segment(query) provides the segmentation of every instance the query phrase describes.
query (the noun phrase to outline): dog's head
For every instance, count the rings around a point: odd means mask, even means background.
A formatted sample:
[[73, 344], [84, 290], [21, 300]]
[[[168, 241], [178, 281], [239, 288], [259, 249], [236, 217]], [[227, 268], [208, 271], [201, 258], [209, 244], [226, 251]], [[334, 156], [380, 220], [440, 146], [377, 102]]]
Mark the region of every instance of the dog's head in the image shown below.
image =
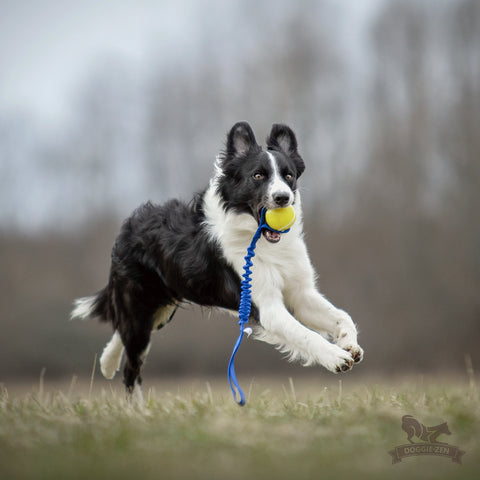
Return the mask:
[[[259, 223], [262, 208], [271, 209], [290, 206], [294, 203], [298, 179], [305, 169], [304, 163], [297, 150], [297, 142], [294, 132], [286, 125], [274, 124], [268, 137], [266, 150], [257, 144], [254, 134], [249, 124], [245, 122], [239, 122], [233, 126], [227, 136], [226, 148], [221, 157], [218, 165], [221, 170], [221, 174], [217, 185], [218, 192], [222, 199], [227, 210], [233, 209], [239, 213], [250, 213]], [[275, 244], [280, 240], [280, 235], [264, 232], [266, 239]]]

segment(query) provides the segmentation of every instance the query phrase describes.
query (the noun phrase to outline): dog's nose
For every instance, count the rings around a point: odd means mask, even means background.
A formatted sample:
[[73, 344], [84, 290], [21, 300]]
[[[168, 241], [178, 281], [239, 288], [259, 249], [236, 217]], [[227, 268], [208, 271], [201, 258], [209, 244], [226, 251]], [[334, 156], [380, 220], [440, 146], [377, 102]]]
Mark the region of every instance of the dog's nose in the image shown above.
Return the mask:
[[280, 192], [273, 194], [273, 199], [277, 206], [280, 207], [284, 207], [288, 204], [290, 200], [290, 196], [288, 192]]

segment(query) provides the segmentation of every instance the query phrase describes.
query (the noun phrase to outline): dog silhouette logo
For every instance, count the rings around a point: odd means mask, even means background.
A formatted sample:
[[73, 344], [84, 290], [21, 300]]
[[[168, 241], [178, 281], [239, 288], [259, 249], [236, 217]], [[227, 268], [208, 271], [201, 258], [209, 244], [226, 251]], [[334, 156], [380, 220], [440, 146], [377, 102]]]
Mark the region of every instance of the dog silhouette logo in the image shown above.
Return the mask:
[[429, 427], [423, 424], [411, 415], [403, 415], [401, 428], [407, 435], [408, 444], [398, 446], [388, 452], [392, 457], [392, 464], [399, 463], [404, 457], [429, 455], [446, 457], [450, 458], [453, 462], [461, 464], [461, 456], [466, 453], [457, 447], [441, 441], [437, 440], [440, 435], [451, 435], [446, 421], [437, 425]]
[[426, 443], [437, 443], [444, 444], [447, 442], [441, 442], [437, 441], [437, 437], [442, 434], [451, 435], [451, 433], [446, 422], [432, 427], [427, 427], [412, 416], [410, 415], [406, 415], [402, 417], [402, 428], [407, 434], [407, 440], [412, 444], [416, 443], [412, 439], [414, 436]]

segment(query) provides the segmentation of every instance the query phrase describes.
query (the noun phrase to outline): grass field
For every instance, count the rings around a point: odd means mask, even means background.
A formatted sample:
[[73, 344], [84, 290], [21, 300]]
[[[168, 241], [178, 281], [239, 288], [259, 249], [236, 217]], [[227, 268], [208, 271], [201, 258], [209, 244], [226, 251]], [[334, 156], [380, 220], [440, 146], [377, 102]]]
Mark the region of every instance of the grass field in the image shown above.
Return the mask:
[[[260, 382], [250, 385], [247, 405], [241, 409], [233, 402], [225, 384], [198, 383], [169, 392], [148, 390], [143, 407], [127, 402], [122, 391], [97, 386], [81, 388], [73, 384], [62, 390], [42, 385], [24, 394], [4, 386], [0, 395], [0, 478], [5, 479], [197, 479], [328, 479], [332, 478], [379, 479], [445, 478], [464, 479], [480, 478], [480, 410], [479, 393], [472, 378], [446, 382], [410, 379], [392, 384], [370, 382], [350, 384], [335, 377], [329, 386], [321, 387], [286, 379], [268, 388]], [[388, 451], [399, 445], [407, 443], [406, 434], [401, 428], [401, 417], [407, 413], [429, 426], [446, 421], [452, 434], [438, 438], [465, 451], [461, 466], [446, 458], [428, 456], [407, 458], [394, 465]]]

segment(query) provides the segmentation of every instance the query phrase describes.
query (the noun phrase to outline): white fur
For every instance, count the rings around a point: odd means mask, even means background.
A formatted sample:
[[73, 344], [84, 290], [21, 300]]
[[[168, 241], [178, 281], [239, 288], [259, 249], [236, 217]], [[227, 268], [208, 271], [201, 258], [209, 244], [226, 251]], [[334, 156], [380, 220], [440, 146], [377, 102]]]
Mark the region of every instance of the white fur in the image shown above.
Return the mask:
[[169, 305], [165, 307], [162, 307], [155, 312], [153, 321], [153, 325], [152, 332], [163, 326], [167, 324], [171, 318], [172, 314], [176, 311], [177, 305]]
[[70, 318], [73, 319], [77, 318], [83, 320], [84, 320], [90, 317], [92, 312], [94, 303], [96, 298], [94, 295], [89, 297], [85, 297], [75, 300], [74, 304], [74, 308], [71, 313]]
[[284, 194], [289, 196], [289, 201], [285, 206], [290, 206], [294, 199], [294, 195], [289, 186], [281, 175], [275, 158], [272, 153], [267, 152], [272, 167], [273, 173], [268, 189], [268, 197], [269, 207], [275, 208], [274, 200], [273, 199], [275, 194]]
[[119, 332], [115, 331], [109, 343], [105, 347], [100, 358], [100, 368], [102, 373], [104, 377], [108, 379], [112, 379], [120, 368], [122, 357], [124, 350], [124, 346], [121, 339]]
[[[260, 326], [255, 329], [256, 338], [274, 345], [292, 360], [300, 360], [304, 365], [320, 364], [334, 373], [347, 362], [351, 367], [353, 363], [352, 355], [343, 348], [352, 350], [361, 356], [363, 352], [357, 344], [357, 334], [355, 326], [348, 314], [336, 308], [319, 293], [315, 286], [315, 273], [310, 261], [303, 238], [303, 228], [300, 192], [292, 193], [297, 218], [289, 233], [283, 234], [279, 244], [271, 244], [262, 236], [258, 241], [252, 269], [252, 299], [260, 311]], [[251, 215], [225, 211], [221, 200], [216, 191], [218, 176], [212, 179], [204, 199], [206, 223], [212, 238], [220, 244], [226, 259], [240, 276], [243, 274], [244, 256], [258, 225]], [[337, 344], [329, 342], [324, 336], [332, 338]], [[272, 182], [279, 186], [279, 179]]]

